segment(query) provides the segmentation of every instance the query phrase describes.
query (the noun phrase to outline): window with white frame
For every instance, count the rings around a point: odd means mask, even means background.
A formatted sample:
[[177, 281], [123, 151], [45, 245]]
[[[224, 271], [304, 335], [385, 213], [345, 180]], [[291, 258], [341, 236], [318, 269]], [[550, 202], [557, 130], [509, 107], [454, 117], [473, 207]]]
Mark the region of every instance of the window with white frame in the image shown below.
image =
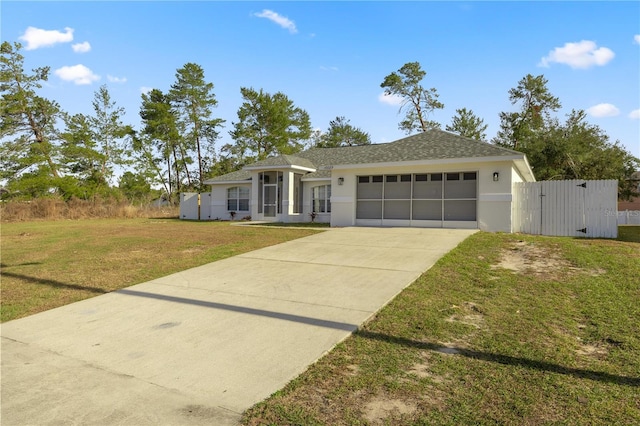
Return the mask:
[[312, 211], [315, 213], [331, 213], [331, 204], [330, 200], [331, 194], [331, 185], [323, 185], [319, 186], [313, 187], [312, 192], [313, 199], [312, 200]]
[[232, 187], [227, 189], [227, 211], [249, 211], [250, 188], [246, 187]]

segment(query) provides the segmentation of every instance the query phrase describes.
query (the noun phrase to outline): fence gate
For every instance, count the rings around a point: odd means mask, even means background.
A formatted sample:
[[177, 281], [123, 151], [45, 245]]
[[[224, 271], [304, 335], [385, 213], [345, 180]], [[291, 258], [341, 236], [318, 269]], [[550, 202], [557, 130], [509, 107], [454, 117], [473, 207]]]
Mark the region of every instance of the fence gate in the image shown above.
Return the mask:
[[566, 180], [559, 181], [525, 182], [514, 183], [512, 211], [513, 231], [531, 234], [558, 236], [569, 236], [599, 238], [617, 238], [617, 198], [618, 182], [614, 180]]
[[211, 193], [181, 193], [180, 204], [180, 219], [195, 220], [211, 220]]
[[211, 192], [206, 192], [208, 193], [203, 193], [199, 194], [200, 198], [200, 203], [199, 220], [212, 220], [211, 215], [212, 214], [211, 209]]
[[199, 220], [199, 193], [181, 193], [180, 206], [180, 218], [190, 220]]

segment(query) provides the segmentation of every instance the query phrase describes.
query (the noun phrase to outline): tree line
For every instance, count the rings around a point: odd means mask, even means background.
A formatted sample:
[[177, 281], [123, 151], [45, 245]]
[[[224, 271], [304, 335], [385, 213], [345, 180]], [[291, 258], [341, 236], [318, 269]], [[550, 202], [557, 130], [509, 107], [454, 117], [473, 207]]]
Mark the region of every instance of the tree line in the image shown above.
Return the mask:
[[[226, 121], [213, 114], [217, 104], [213, 83], [206, 81], [204, 71], [198, 64], [188, 63], [176, 71], [174, 83], [165, 91], [155, 88], [141, 95], [139, 130], [123, 121], [125, 111], [112, 99], [107, 87], [103, 85], [94, 94], [92, 114], [66, 114], [57, 102], [38, 96], [38, 90], [49, 77], [50, 67], [39, 67], [25, 74], [20, 43], [3, 42], [1, 46], [0, 91], [2, 95], [0, 131], [0, 180], [5, 183], [3, 197], [25, 199], [54, 195], [64, 198], [126, 197], [132, 200], [146, 200], [161, 193], [168, 201], [177, 202], [179, 192], [206, 190], [204, 182], [207, 178], [231, 172], [275, 154], [293, 154], [309, 147], [332, 147], [371, 144], [370, 135], [342, 115], [331, 120], [326, 131], [312, 131], [309, 114], [281, 92], [272, 93], [241, 86], [242, 103], [229, 133], [233, 141], [215, 150]], [[639, 163], [617, 143], [609, 143], [607, 135], [600, 129], [587, 123], [584, 111], [574, 111], [564, 124], [550, 114], [560, 107], [559, 101], [547, 92], [545, 77], [527, 75], [509, 94], [511, 102], [520, 107], [520, 111], [500, 113], [501, 127], [492, 143], [527, 153], [538, 179], [555, 178], [617, 178], [622, 182]], [[435, 110], [444, 108], [435, 88], [425, 89], [421, 83], [426, 74], [418, 62], [411, 62], [385, 77], [381, 85], [387, 95], [399, 96], [402, 100], [400, 111], [404, 113], [399, 128], [408, 134], [441, 127], [429, 117]], [[461, 108], [445, 129], [476, 140], [486, 140], [486, 125], [473, 111]], [[620, 193], [628, 196], [632, 192], [627, 188]]]

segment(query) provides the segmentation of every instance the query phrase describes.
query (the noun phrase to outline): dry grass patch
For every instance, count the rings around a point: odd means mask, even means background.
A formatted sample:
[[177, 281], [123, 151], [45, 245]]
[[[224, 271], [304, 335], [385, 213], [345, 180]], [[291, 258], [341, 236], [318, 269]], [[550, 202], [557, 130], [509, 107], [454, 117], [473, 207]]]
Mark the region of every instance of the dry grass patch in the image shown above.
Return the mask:
[[539, 276], [543, 276], [549, 279], [560, 279], [564, 276], [579, 273], [587, 274], [593, 276], [605, 274], [606, 270], [600, 267], [588, 268], [580, 268], [571, 263], [568, 259], [564, 258], [558, 246], [546, 244], [542, 245], [529, 241], [517, 240], [507, 249], [502, 249], [499, 263], [490, 266], [493, 269], [506, 269], [521, 274], [531, 274]]
[[179, 207], [175, 206], [169, 207], [156, 207], [149, 205], [134, 205], [126, 200], [96, 197], [89, 200], [74, 198], [66, 201], [60, 198], [52, 197], [46, 197], [27, 201], [17, 201], [13, 200], [0, 203], [0, 217], [3, 222], [21, 222], [37, 220], [74, 220], [96, 218], [144, 218], [153, 217], [174, 218], [179, 216]]
[[417, 409], [417, 404], [411, 401], [406, 401], [395, 398], [390, 398], [385, 395], [377, 395], [368, 401], [363, 408], [363, 418], [373, 425], [384, 424], [388, 422], [393, 422], [394, 419], [400, 419], [403, 417], [407, 417], [415, 413]]

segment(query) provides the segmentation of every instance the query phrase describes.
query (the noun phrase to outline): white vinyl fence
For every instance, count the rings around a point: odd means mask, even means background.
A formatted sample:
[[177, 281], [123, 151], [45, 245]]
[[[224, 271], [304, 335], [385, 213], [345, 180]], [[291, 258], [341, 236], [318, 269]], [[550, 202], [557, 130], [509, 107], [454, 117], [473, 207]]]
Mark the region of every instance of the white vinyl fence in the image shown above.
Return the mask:
[[195, 220], [211, 220], [211, 193], [204, 193], [200, 194], [196, 193], [181, 193], [180, 204], [180, 219]]
[[617, 216], [618, 221], [618, 225], [640, 225], [640, 210], [625, 210], [623, 211], [618, 211]]
[[617, 198], [618, 184], [616, 180], [567, 180], [559, 181], [524, 182], [514, 183], [512, 208], [513, 232], [519, 232], [531, 234], [557, 236], [569, 236], [599, 238], [616, 238], [618, 221], [617, 206]]

